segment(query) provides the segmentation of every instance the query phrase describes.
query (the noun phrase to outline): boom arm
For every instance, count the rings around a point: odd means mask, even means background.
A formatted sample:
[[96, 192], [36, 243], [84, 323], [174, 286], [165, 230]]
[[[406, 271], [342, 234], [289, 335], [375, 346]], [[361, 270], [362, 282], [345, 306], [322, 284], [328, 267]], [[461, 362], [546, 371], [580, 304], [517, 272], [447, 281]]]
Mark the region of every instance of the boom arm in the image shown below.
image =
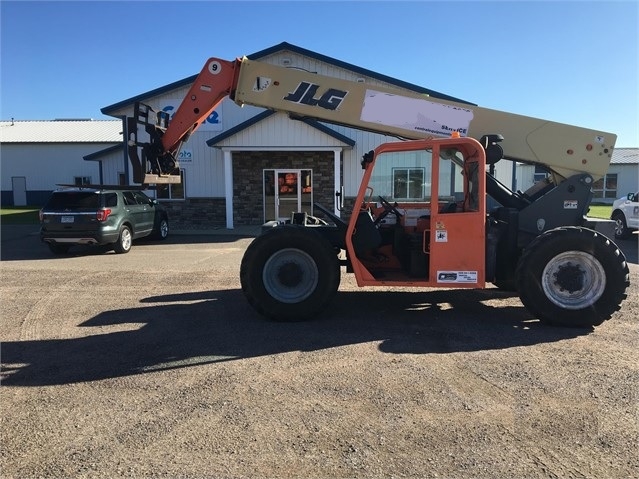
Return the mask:
[[137, 104], [134, 117], [129, 119], [129, 154], [134, 167], [134, 181], [142, 183], [167, 183], [179, 180], [177, 157], [180, 147], [227, 95], [239, 105], [247, 104], [288, 113], [294, 117], [306, 117], [359, 129], [410, 139], [448, 137], [453, 132], [480, 139], [487, 149], [494, 148], [498, 134], [504, 136], [494, 162], [503, 157], [512, 160], [543, 165], [553, 173], [557, 183], [575, 174], [588, 173], [596, 180], [606, 174], [616, 139], [614, 134], [479, 107], [473, 105], [438, 99], [408, 91], [365, 84], [321, 75], [299, 69], [287, 68], [242, 58], [231, 62], [211, 57], [206, 63], [170, 123], [160, 115], [154, 119], [149, 118], [150, 107]]

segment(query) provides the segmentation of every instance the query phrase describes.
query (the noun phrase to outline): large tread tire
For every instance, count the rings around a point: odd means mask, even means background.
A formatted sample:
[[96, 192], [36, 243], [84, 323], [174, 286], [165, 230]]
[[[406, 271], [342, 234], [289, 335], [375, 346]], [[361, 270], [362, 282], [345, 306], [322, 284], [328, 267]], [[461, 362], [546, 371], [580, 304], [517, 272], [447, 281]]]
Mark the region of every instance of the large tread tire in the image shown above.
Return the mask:
[[292, 225], [287, 225], [274, 228], [259, 236], [249, 245], [242, 259], [240, 270], [241, 286], [248, 301], [260, 314], [277, 321], [298, 321], [311, 318], [323, 310], [329, 303], [338, 289], [340, 280], [340, 267], [336, 252], [328, 241], [311, 228]]
[[130, 228], [125, 225], [121, 227], [119, 236], [113, 247], [115, 253], [120, 254], [124, 254], [128, 253], [131, 249], [132, 245], [132, 234]]
[[621, 303], [626, 297], [626, 289], [629, 285], [629, 269], [624, 255], [614, 242], [593, 230], [577, 227], [561, 227], [546, 232], [539, 236], [526, 247], [519, 261], [516, 274], [518, 290], [523, 305], [544, 323], [560, 326], [590, 328], [599, 325], [620, 308]]
[[493, 284], [499, 289], [506, 292], [517, 292], [517, 283], [515, 279], [509, 279], [507, 280], [497, 280], [493, 281]]

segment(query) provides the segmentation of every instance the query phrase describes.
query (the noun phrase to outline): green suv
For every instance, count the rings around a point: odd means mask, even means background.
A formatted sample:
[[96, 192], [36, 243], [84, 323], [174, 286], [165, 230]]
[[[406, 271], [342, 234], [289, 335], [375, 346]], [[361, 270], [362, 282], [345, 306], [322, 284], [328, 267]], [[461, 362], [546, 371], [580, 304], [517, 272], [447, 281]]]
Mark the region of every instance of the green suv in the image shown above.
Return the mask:
[[168, 236], [169, 225], [167, 212], [162, 206], [139, 190], [108, 187], [69, 187], [54, 191], [40, 212], [40, 237], [49, 247], [54, 254], [66, 254], [73, 245], [86, 244], [112, 246], [114, 251], [121, 254], [129, 252], [134, 239], [150, 236], [162, 240]]

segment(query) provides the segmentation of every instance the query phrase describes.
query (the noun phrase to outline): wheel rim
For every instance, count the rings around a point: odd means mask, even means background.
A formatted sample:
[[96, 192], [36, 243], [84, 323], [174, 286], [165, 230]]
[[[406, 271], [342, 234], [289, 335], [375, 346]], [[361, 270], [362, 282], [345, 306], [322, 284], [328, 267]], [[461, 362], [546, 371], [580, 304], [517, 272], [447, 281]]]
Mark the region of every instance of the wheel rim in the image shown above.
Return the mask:
[[284, 303], [298, 303], [308, 298], [315, 290], [318, 284], [319, 277], [317, 265], [310, 255], [298, 249], [290, 248], [278, 251], [269, 258], [265, 264], [262, 275], [263, 283], [266, 290], [274, 299]]
[[126, 250], [130, 249], [131, 245], [131, 232], [126, 228], [122, 231], [121, 236], [121, 245], [124, 250]]
[[606, 277], [604, 269], [600, 262], [593, 256], [585, 252], [579, 251], [569, 251], [560, 254], [551, 259], [544, 269], [542, 276], [542, 286], [545, 294], [550, 301], [562, 308], [572, 310], [582, 309], [593, 305], [602, 295], [606, 286]]
[[615, 219], [615, 234], [618, 236], [622, 236], [624, 233], [624, 224], [622, 219], [618, 216]]
[[160, 234], [162, 238], [166, 238], [168, 235], [169, 228], [168, 223], [166, 220], [162, 220], [160, 224]]

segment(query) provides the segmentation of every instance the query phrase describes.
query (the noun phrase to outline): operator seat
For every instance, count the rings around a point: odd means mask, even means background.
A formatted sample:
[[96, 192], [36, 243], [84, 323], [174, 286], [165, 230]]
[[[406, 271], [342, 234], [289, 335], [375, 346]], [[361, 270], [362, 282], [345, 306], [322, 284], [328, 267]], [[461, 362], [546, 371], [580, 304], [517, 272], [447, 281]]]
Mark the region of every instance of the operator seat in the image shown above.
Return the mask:
[[354, 248], [357, 255], [364, 254], [379, 247], [382, 242], [382, 236], [378, 228], [375, 224], [370, 210], [365, 210], [359, 212], [355, 227], [355, 231], [352, 238]]

